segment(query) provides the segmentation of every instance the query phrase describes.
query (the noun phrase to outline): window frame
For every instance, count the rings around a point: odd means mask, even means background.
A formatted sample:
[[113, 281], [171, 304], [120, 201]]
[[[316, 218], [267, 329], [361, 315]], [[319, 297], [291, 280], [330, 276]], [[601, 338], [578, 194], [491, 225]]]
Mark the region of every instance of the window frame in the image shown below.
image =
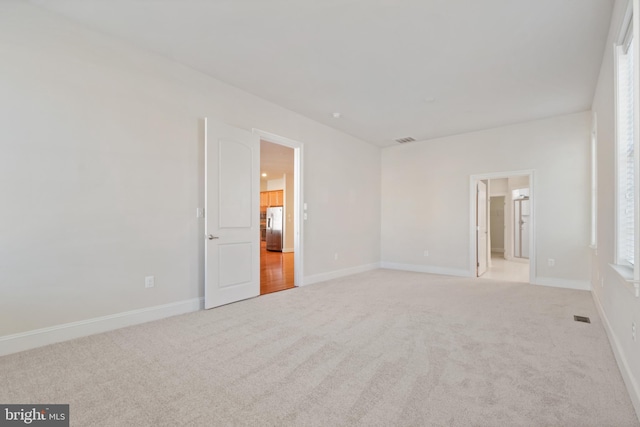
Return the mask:
[[[614, 81], [615, 155], [615, 239], [614, 264], [610, 265], [626, 281], [632, 283], [635, 290], [635, 295], [639, 297], [640, 269], [640, 196], [638, 191], [640, 180], [639, 123], [640, 78], [639, 67], [639, 50], [640, 40], [638, 36], [638, 25], [634, 25], [634, 18], [633, 1], [629, 1], [627, 10], [620, 29], [618, 38], [614, 44]], [[633, 159], [634, 177], [634, 217], [633, 246], [634, 252], [633, 263], [627, 262], [620, 253], [620, 244], [621, 234], [619, 221], [621, 204], [620, 199], [620, 145], [619, 140], [621, 131], [619, 121], [620, 112], [619, 87], [619, 62], [621, 53], [625, 54], [625, 45], [632, 47], [634, 73], [632, 85], [633, 107], [633, 139], [634, 155]]]
[[597, 236], [598, 227], [598, 147], [597, 113], [593, 111], [592, 116], [591, 145], [591, 217], [590, 248], [597, 249], [598, 241], [598, 234]]

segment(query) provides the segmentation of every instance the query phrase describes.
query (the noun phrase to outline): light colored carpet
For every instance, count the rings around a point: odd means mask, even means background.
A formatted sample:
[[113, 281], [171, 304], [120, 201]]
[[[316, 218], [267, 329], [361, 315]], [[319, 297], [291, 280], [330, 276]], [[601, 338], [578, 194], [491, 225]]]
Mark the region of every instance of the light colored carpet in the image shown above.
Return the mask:
[[[486, 280], [465, 279], [383, 270], [377, 270], [341, 279], [273, 294], [211, 310], [198, 312], [54, 345], [0, 358], [0, 403], [70, 403], [72, 426], [203, 426], [258, 425], [281, 426], [639, 426], [590, 293]], [[573, 314], [590, 316], [592, 324], [574, 323]]]

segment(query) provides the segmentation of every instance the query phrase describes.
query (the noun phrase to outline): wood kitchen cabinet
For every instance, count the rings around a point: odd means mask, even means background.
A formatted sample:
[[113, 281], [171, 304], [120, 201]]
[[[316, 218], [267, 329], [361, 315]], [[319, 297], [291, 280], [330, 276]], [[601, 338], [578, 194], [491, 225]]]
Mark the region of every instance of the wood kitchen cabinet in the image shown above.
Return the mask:
[[283, 206], [283, 190], [279, 190], [275, 191], [270, 191], [269, 194], [269, 206]]
[[279, 206], [283, 206], [283, 190], [278, 190], [274, 191], [264, 191], [260, 193], [260, 204], [261, 210], [266, 210], [267, 207]]

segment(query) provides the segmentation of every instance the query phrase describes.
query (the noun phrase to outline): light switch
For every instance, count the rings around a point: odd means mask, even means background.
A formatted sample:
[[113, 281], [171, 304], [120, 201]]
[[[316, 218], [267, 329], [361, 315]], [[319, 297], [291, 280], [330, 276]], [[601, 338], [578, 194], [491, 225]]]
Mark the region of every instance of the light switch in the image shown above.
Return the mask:
[[151, 288], [155, 286], [155, 280], [154, 276], [146, 276], [145, 279], [145, 288]]

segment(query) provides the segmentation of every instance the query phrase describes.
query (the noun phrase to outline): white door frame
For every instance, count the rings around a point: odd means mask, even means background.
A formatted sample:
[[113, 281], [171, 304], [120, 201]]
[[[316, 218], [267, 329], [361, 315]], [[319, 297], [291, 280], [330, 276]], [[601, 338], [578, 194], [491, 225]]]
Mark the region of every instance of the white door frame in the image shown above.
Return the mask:
[[264, 141], [277, 144], [294, 149], [294, 286], [302, 286], [303, 282], [303, 218], [304, 210], [302, 206], [304, 198], [303, 197], [303, 143], [283, 137], [258, 129], [253, 128], [253, 133], [258, 135]]
[[535, 224], [537, 216], [536, 214], [535, 185], [535, 170], [525, 170], [479, 174], [471, 175], [469, 183], [469, 204], [470, 208], [469, 221], [469, 276], [476, 277], [477, 254], [476, 245], [476, 190], [477, 182], [481, 180], [488, 180], [506, 178], [517, 176], [528, 176], [529, 180], [530, 204], [531, 217], [530, 224], [529, 259], [529, 283], [535, 283], [536, 279], [536, 254], [535, 247], [536, 239]]
[[[486, 272], [490, 265], [490, 253], [489, 246], [490, 242], [489, 237], [489, 230], [488, 223], [489, 217], [488, 213], [489, 205], [489, 180], [478, 180], [476, 183], [476, 277], [479, 277]], [[480, 182], [484, 187], [483, 191], [484, 193], [484, 228], [485, 240], [484, 245], [481, 245], [479, 241], [481, 236], [482, 228], [480, 217], [481, 210], [477, 208], [480, 203]], [[484, 259], [481, 263], [481, 258], [479, 255], [482, 253], [480, 249], [484, 246]], [[484, 267], [484, 271], [480, 272], [480, 267]]]

